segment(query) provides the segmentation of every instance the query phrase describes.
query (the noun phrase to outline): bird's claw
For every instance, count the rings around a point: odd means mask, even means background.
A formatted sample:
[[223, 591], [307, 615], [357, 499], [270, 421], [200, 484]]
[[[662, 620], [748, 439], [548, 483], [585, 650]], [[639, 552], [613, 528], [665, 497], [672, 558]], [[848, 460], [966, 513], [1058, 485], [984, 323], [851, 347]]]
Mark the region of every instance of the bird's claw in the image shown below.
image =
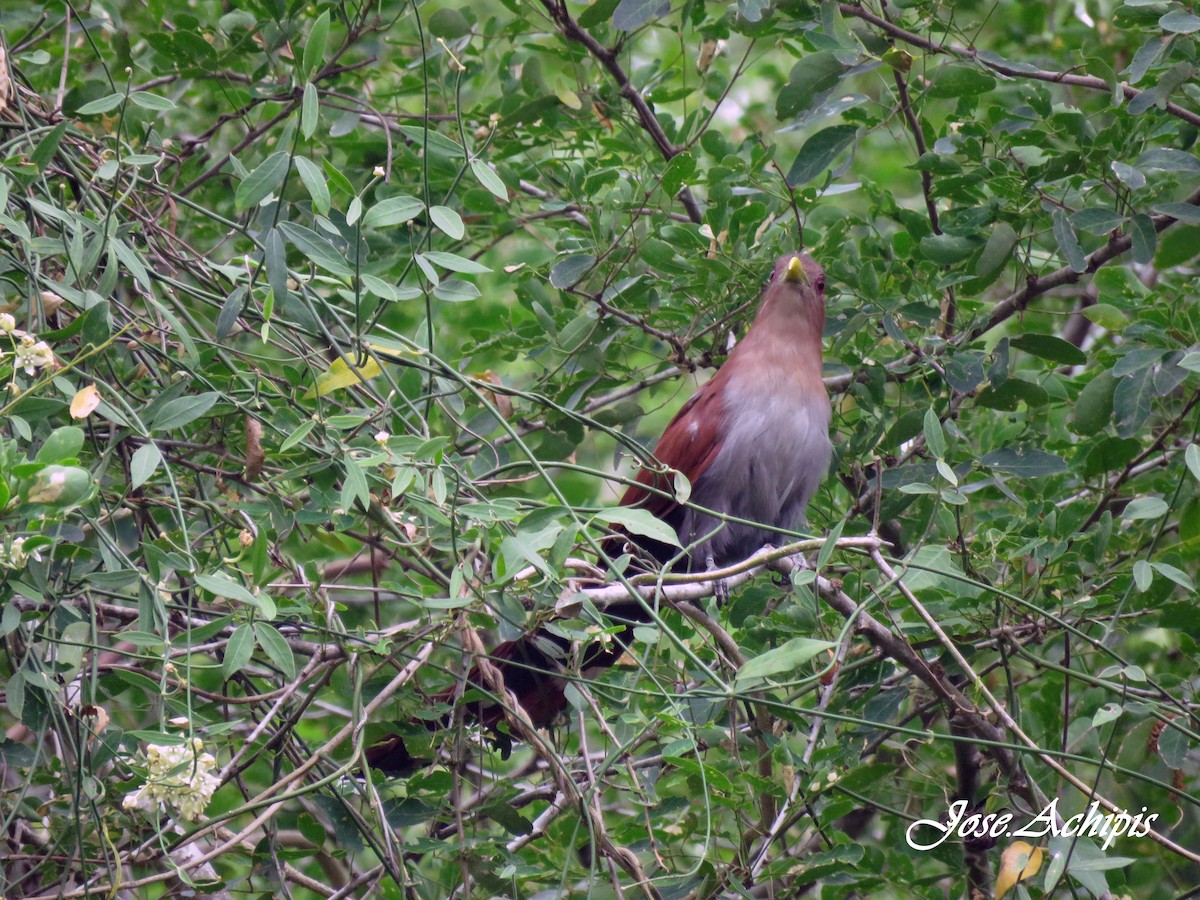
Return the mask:
[[[728, 583], [725, 579], [717, 579], [713, 581], [713, 591], [715, 600], [718, 608], [722, 607], [728, 600], [730, 595]], [[706, 559], [706, 571], [711, 572], [715, 571], [719, 568], [715, 563], [713, 558], [710, 554]]]

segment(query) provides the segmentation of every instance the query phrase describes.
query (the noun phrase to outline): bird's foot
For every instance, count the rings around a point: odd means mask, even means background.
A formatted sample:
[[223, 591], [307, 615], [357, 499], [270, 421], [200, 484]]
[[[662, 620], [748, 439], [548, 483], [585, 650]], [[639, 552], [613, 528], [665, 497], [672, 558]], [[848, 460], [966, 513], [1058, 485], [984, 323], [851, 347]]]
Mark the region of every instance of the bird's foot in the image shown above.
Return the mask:
[[[718, 608], [722, 607], [728, 600], [730, 596], [728, 582], [724, 579], [716, 579], [713, 583], [713, 587], [714, 597]], [[713, 558], [710, 554], [706, 559], [706, 572], [711, 572], [715, 571], [719, 568], [715, 563]]]
[[803, 553], [797, 553], [785, 558], [791, 563], [793, 567], [789, 573], [780, 572], [775, 579], [775, 583], [786, 590], [790, 590], [794, 583], [794, 579], [797, 573], [803, 570], [812, 570], [814, 567], [811, 562], [807, 559]]

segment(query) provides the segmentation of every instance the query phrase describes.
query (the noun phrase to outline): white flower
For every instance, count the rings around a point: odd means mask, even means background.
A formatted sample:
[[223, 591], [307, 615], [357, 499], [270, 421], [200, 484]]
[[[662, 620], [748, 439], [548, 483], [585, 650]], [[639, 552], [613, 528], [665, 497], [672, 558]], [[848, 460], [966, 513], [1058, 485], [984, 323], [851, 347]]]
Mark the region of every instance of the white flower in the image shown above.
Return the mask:
[[19, 569], [24, 567], [30, 558], [40, 562], [41, 559], [39, 550], [35, 548], [32, 552], [27, 552], [22, 548], [27, 538], [23, 537], [18, 537], [13, 540], [9, 551], [7, 555], [7, 561], [10, 567], [15, 569]]
[[15, 367], [19, 369], [23, 368], [28, 376], [36, 375], [39, 369], [54, 365], [54, 357], [46, 341], [35, 341], [34, 336], [27, 334], [21, 336], [20, 341], [15, 351]]
[[13, 332], [16, 327], [16, 322], [14, 317], [9, 313], [0, 313], [0, 332], [7, 333]]
[[209, 753], [203, 753], [203, 742], [197, 737], [190, 742], [178, 745], [148, 745], [145, 752], [147, 779], [143, 787], [124, 796], [123, 806], [125, 810], [168, 811], [181, 821], [195, 821], [202, 815], [221, 781], [212, 773], [216, 766], [216, 759]]
[[373, 177], [385, 177], [385, 171], [384, 167], [380, 165], [381, 166], [375, 166], [373, 170]]
[[374, 440], [381, 446], [386, 446], [389, 439], [390, 439], [390, 435], [387, 431], [381, 430], [374, 436]]

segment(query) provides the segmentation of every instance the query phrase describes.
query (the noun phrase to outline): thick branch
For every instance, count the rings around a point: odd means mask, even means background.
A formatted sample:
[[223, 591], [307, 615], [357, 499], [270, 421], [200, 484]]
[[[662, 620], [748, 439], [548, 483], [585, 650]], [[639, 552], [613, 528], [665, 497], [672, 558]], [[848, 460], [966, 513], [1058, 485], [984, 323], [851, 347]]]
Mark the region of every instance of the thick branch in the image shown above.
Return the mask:
[[[1031, 277], [1023, 288], [998, 302], [985, 322], [963, 333], [958, 339], [957, 344], [969, 343], [1026, 308], [1031, 300], [1055, 288], [1078, 282], [1085, 275], [1092, 274], [1131, 248], [1132, 234], [1114, 232], [1107, 244], [1086, 257], [1086, 265], [1082, 271], [1075, 271], [1068, 265], [1041, 277]], [[1161, 232], [1179, 220], [1170, 216], [1163, 215], [1151, 217], [1156, 232]], [[1200, 189], [1187, 198], [1186, 203], [1200, 206]]]

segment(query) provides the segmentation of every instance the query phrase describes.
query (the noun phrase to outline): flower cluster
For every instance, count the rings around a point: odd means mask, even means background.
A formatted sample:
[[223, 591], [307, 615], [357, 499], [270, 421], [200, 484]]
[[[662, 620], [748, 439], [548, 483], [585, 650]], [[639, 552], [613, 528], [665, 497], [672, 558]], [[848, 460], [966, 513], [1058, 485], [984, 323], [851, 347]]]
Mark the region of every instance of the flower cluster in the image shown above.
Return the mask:
[[54, 368], [56, 364], [53, 353], [47, 343], [33, 335], [16, 328], [16, 321], [10, 313], [0, 313], [0, 333], [9, 335], [12, 342], [14, 359], [13, 364], [14, 371], [23, 369], [28, 376], [35, 376], [42, 368]]
[[139, 809], [148, 811], [163, 810], [170, 811], [181, 821], [195, 821], [202, 815], [221, 781], [212, 773], [216, 766], [216, 759], [209, 753], [202, 752], [204, 744], [198, 737], [189, 742], [177, 745], [148, 745], [145, 752], [147, 779], [142, 787], [126, 795], [122, 804], [126, 810]]

